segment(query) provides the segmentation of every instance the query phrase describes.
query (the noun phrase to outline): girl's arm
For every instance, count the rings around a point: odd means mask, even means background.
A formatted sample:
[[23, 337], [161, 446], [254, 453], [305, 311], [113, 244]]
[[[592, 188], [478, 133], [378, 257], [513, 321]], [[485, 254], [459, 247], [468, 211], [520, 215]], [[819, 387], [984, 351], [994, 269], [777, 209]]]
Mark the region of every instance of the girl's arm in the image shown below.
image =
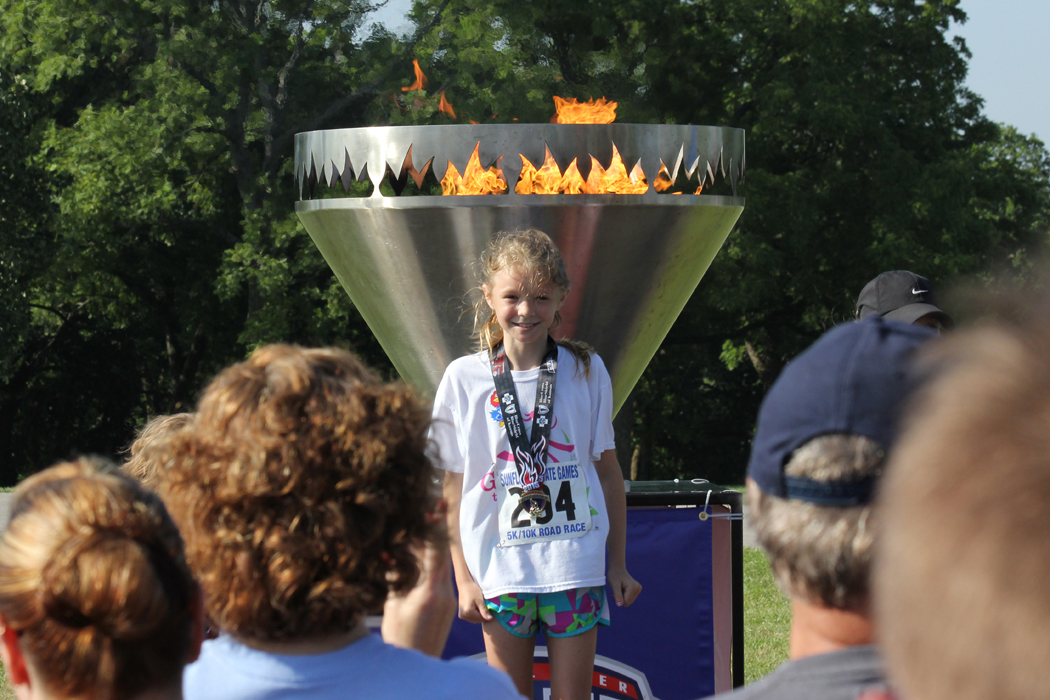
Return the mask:
[[480, 588], [473, 578], [467, 567], [462, 547], [459, 523], [463, 481], [463, 473], [446, 471], [443, 484], [443, 494], [447, 507], [448, 536], [459, 599], [459, 617], [469, 622], [479, 623], [493, 618], [486, 606], [484, 597]]
[[642, 586], [626, 571], [625, 558], [626, 532], [626, 499], [622, 473], [614, 450], [603, 451], [599, 460], [594, 463], [603, 491], [610, 527], [607, 542], [609, 565], [607, 579], [613, 593], [614, 600], [618, 606], [631, 605], [642, 590]]

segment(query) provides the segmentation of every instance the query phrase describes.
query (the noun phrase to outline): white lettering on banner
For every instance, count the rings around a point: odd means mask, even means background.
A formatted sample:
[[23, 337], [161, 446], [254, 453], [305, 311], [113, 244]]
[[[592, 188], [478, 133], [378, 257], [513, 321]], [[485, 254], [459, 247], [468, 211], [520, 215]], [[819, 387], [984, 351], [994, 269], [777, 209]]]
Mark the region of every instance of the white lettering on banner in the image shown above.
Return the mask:
[[579, 537], [585, 534], [591, 527], [590, 507], [587, 498], [586, 473], [576, 464], [547, 465], [542, 489], [549, 498], [542, 513], [535, 517], [531, 517], [519, 500], [523, 492], [515, 466], [511, 464], [498, 475], [497, 499], [498, 521], [500, 532], [500, 546], [510, 546], [536, 542]]
[[[588, 700], [655, 700], [645, 675], [641, 670], [596, 653], [594, 662], [590, 692], [587, 696]], [[533, 669], [534, 693], [544, 700], [551, 700], [550, 681], [550, 665], [547, 646], [537, 645], [535, 649]], [[473, 657], [484, 660], [483, 653]]]

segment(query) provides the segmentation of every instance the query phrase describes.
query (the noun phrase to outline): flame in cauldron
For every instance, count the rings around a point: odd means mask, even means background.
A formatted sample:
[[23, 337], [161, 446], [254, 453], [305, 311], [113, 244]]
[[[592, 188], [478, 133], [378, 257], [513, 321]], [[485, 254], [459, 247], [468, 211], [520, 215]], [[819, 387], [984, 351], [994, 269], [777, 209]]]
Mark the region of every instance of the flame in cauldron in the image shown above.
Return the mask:
[[426, 88], [428, 81], [425, 75], [421, 69], [417, 60], [413, 59], [413, 65], [415, 77], [415, 82], [409, 86], [400, 88], [404, 92], [422, 90]]
[[462, 176], [453, 164], [449, 162], [447, 171], [441, 182], [442, 195], [463, 195], [500, 194], [507, 191], [507, 182], [497, 164], [487, 169], [483, 168], [480, 163], [479, 152], [480, 142], [475, 147]]
[[629, 174], [618, 151], [614, 145], [610, 167], [606, 170], [592, 155], [590, 173], [585, 181], [579, 172], [575, 158], [562, 174], [551, 152], [547, 150], [544, 164], [538, 169], [526, 158], [522, 155], [523, 166], [520, 178], [515, 188], [516, 194], [644, 194], [649, 188], [639, 163], [635, 165]]
[[[629, 172], [614, 144], [611, 164], [607, 170], [592, 156], [590, 172], [586, 180], [581, 175], [575, 158], [562, 173], [550, 150], [546, 148], [544, 163], [538, 168], [521, 154], [523, 166], [519, 180], [514, 189], [517, 194], [644, 194], [650, 187], [638, 162]], [[443, 195], [464, 195], [501, 194], [507, 191], [508, 183], [499, 166], [499, 162], [486, 169], [481, 166], [477, 144], [462, 176], [451, 162], [441, 183]], [[618, 103], [601, 98], [580, 102], [575, 98], [554, 97], [556, 113], [550, 122], [562, 124], [603, 124], [615, 122]], [[425, 89], [428, 81], [417, 60], [413, 60], [415, 80], [412, 85], [400, 88], [405, 92]], [[672, 186], [666, 167], [662, 167], [653, 186], [662, 193]], [[458, 117], [442, 91], [437, 109], [454, 120]]]
[[591, 99], [584, 103], [578, 101], [574, 98], [562, 98], [554, 95], [556, 115], [550, 119], [551, 123], [568, 124], [605, 124], [615, 122], [617, 102], [608, 101], [603, 97], [597, 100]]
[[446, 99], [445, 92], [441, 92], [438, 110], [453, 119], [457, 118], [452, 106]]

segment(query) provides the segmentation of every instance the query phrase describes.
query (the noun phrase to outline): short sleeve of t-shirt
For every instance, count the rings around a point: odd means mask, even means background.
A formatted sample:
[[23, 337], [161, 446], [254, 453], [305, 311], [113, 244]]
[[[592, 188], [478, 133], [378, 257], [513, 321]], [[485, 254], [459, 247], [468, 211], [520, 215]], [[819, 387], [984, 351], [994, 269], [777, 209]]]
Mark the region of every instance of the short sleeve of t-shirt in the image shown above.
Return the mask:
[[588, 386], [591, 396], [591, 409], [592, 439], [590, 447], [590, 457], [592, 461], [598, 461], [602, 453], [615, 447], [615, 437], [612, 423], [613, 413], [613, 394], [610, 377], [604, 363], [597, 354], [591, 354], [590, 376], [588, 380]]
[[456, 417], [461, 408], [457, 403], [455, 382], [450, 379], [450, 372], [446, 372], [439, 385], [435, 398], [429, 435], [430, 440], [428, 446], [431, 459], [435, 466], [450, 472], [463, 473], [465, 469], [466, 450], [460, 443]]

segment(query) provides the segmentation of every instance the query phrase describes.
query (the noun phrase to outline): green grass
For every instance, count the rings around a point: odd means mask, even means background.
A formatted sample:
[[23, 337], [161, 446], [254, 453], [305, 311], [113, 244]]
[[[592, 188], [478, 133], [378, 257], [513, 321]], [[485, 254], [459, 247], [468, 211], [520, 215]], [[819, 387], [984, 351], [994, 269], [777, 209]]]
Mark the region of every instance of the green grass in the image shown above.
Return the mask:
[[750, 683], [768, 674], [788, 658], [788, 642], [791, 614], [788, 600], [775, 584], [765, 553], [758, 548], [744, 548], [744, 605], [745, 627], [745, 682]]
[[16, 700], [15, 695], [6, 678], [6, 667], [2, 664], [0, 664], [0, 700]]

